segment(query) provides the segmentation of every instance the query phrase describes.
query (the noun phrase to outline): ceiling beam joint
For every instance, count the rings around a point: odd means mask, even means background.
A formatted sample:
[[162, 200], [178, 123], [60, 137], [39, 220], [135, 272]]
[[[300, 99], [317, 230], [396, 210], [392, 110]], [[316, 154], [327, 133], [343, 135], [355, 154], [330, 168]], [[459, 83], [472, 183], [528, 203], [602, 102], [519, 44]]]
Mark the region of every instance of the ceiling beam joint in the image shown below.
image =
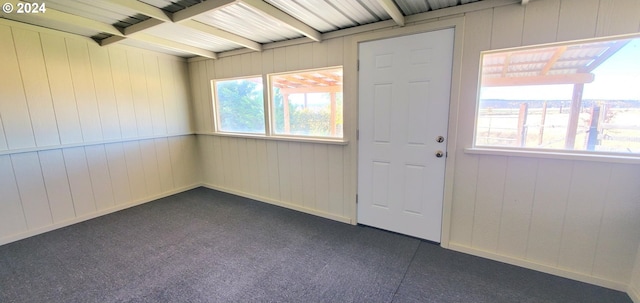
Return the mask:
[[239, 2], [251, 7], [256, 10], [263, 15], [276, 20], [286, 25], [295, 31], [313, 40], [318, 42], [322, 41], [322, 37], [321, 33], [317, 31], [305, 23], [293, 17], [273, 6], [261, 0], [238, 0]]
[[378, 0], [378, 2], [397, 24], [401, 27], [405, 25], [405, 21], [403, 13], [400, 10], [396, 5], [393, 0]]

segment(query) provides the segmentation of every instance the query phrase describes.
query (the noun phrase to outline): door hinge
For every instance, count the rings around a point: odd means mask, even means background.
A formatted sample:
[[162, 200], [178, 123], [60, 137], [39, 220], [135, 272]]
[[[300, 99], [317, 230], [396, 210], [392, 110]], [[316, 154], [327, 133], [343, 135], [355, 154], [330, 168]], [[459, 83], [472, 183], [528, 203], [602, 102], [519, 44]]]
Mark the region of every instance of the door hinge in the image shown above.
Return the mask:
[[358, 202], [358, 194], [356, 194], [356, 205]]
[[357, 71], [361, 70], [360, 69], [360, 62], [361, 61], [357, 60]]
[[359, 129], [357, 129], [356, 132], [356, 140], [359, 140]]

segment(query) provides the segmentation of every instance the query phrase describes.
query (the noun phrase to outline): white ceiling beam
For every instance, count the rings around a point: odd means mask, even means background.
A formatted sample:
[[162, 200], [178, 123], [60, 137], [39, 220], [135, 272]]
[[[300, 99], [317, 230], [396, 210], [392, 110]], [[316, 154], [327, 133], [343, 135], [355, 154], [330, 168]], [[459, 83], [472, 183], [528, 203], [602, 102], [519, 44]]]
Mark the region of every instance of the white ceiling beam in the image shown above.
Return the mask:
[[[131, 39], [140, 41], [177, 51], [189, 53], [195, 55], [213, 59], [217, 59], [217, 54], [214, 52], [184, 44], [170, 40], [139, 32], [129, 39]], [[121, 36], [113, 36], [103, 39], [100, 43], [101, 46], [104, 46], [116, 43], [121, 41], [127, 39], [127, 37]]]
[[[66, 13], [49, 8], [47, 8], [45, 13], [36, 14], [39, 18], [86, 28], [99, 32], [107, 33], [114, 36], [103, 40], [102, 45], [107, 45], [125, 39], [124, 34], [114, 26], [90, 19]], [[209, 58], [216, 59], [218, 55], [214, 52], [172, 41], [141, 33], [135, 35], [134, 39], [149, 43], [158, 45], [167, 48]], [[21, 2], [27, 4], [26, 2], [12, 0], [8, 2], [17, 8], [17, 3]], [[3, 12], [0, 16], [5, 16]], [[161, 22], [160, 20], [155, 20]]]
[[127, 8], [131, 10], [136, 11], [142, 14], [155, 19], [167, 22], [171, 22], [171, 16], [167, 15], [162, 9], [156, 7], [136, 0], [107, 0], [108, 2]]
[[232, 33], [211, 26], [192, 20], [185, 20], [179, 24], [205, 33], [210, 34], [238, 45], [257, 51], [262, 51], [262, 45], [254, 41]]
[[404, 26], [405, 24], [404, 16], [403, 14], [398, 8], [395, 4], [393, 0], [378, 0], [378, 2], [392, 18], [399, 26]]
[[177, 23], [186, 20], [193, 18], [201, 14], [206, 13], [212, 10], [220, 9], [228, 5], [232, 4], [236, 2], [236, 0], [208, 0], [181, 10], [174, 13], [172, 20]]
[[101, 40], [99, 43], [101, 46], [105, 46], [117, 43], [126, 39], [127, 39], [126, 37], [122, 36], [114, 36], [116, 35], [109, 37]]
[[[121, 36], [122, 34], [115, 26], [90, 19], [55, 10], [56, 9], [46, 8], [46, 13], [32, 14], [32, 16], [36, 16], [39, 18], [56, 22], [64, 23], [100, 32]], [[17, 4], [21, 3], [25, 5], [31, 5], [30, 3], [12, 0], [4, 2], [13, 5], [14, 10], [17, 9]], [[0, 16], [4, 16], [5, 12], [1, 12]], [[13, 12], [14, 15], [17, 12]]]
[[124, 36], [120, 37], [115, 36], [107, 38], [102, 40], [100, 44], [104, 46], [120, 42], [128, 38], [133, 34], [140, 32], [152, 27], [165, 23], [166, 22], [156, 19], [151, 18], [144, 21], [129, 26], [124, 29]]
[[[160, 9], [142, 2], [127, 0], [107, 0], [111, 2], [137, 11], [152, 18], [130, 26], [124, 29], [124, 33], [126, 37], [144, 31], [148, 29], [162, 24], [165, 22], [174, 22], [179, 24], [220, 38], [250, 49], [258, 51], [262, 50], [262, 45], [254, 41], [202, 23], [190, 20], [198, 15], [214, 10], [219, 9], [236, 2], [236, 0], [211, 0], [194, 5], [175, 13], [170, 18]], [[102, 45], [106, 45], [122, 41], [124, 39], [111, 37], [103, 40]]]
[[156, 19], [151, 18], [141, 22], [131, 25], [125, 28], [124, 31], [125, 36], [128, 36], [145, 30], [165, 23], [164, 21]]
[[137, 33], [133, 39], [153, 44], [159, 45], [163, 47], [171, 49], [182, 52], [186, 52], [192, 54], [204, 57], [213, 59], [217, 59], [217, 54], [214, 52], [196, 47], [195, 47], [159, 37], [143, 33]]
[[258, 11], [264, 15], [268, 16], [281, 22], [298, 32], [315, 41], [321, 42], [322, 38], [321, 33], [317, 31], [308, 25], [291, 16], [271, 5], [261, 0], [238, 0], [238, 1], [247, 5]]

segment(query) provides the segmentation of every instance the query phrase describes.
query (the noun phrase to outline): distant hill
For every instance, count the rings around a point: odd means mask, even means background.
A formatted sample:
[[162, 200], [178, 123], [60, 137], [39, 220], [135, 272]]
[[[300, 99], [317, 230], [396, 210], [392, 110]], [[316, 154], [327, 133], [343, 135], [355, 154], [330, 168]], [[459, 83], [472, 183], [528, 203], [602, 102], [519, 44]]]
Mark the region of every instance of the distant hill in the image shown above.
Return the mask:
[[[545, 101], [547, 102], [547, 108], [558, 108], [562, 107], [565, 108], [571, 105], [571, 100], [527, 100], [523, 101], [498, 99], [482, 99], [480, 102], [480, 108], [484, 109], [487, 108], [518, 108], [521, 103], [528, 103], [529, 108], [542, 108]], [[597, 99], [582, 100], [582, 107], [586, 107], [589, 108], [598, 103], [604, 103], [613, 108], [640, 108], [640, 100], [609, 100], [605, 101]]]

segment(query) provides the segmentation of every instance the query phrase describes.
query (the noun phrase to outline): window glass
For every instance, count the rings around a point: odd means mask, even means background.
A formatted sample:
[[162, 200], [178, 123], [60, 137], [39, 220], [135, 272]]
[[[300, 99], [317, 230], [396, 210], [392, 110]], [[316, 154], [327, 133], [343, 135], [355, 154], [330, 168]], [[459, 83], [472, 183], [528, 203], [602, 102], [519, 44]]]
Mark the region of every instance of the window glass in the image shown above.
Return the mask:
[[571, 43], [522, 49], [486, 52], [482, 55], [480, 88], [475, 133], [475, 146], [535, 149], [556, 149], [601, 152], [640, 153], [640, 37], [628, 37], [621, 39]]
[[328, 137], [343, 138], [343, 81], [342, 68], [327, 69], [270, 75], [269, 80], [271, 87], [271, 102], [273, 133], [277, 135], [306, 136], [313, 137]]
[[217, 118], [217, 127], [218, 131], [225, 132], [259, 134], [265, 134], [265, 118], [262, 77], [254, 77], [248, 78], [214, 81]]

